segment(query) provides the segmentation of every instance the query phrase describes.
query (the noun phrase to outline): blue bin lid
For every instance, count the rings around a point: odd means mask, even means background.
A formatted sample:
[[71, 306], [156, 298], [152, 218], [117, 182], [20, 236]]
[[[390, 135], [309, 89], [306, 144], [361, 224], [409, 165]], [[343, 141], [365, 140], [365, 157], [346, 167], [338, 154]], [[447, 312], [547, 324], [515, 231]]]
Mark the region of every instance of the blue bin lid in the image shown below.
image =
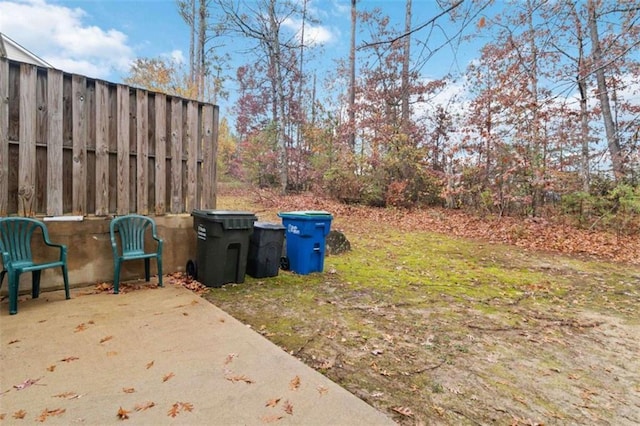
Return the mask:
[[289, 218], [306, 220], [327, 219], [332, 219], [333, 216], [329, 212], [325, 211], [313, 210], [307, 210], [303, 211], [279, 212], [278, 216], [282, 218]]

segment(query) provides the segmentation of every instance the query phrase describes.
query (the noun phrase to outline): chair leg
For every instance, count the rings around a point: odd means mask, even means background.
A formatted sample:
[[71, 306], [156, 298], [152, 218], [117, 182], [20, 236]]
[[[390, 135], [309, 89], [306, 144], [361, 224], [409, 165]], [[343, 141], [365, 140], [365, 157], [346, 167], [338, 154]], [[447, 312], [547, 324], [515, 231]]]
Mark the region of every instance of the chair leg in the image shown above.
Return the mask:
[[7, 271], [6, 270], [2, 270], [0, 273], [0, 289], [2, 286], [3, 280], [5, 275]]
[[115, 265], [114, 281], [113, 288], [114, 294], [118, 294], [119, 292], [119, 288], [120, 268], [120, 262], [116, 260]]
[[146, 282], [149, 282], [150, 280], [150, 260], [149, 258], [145, 258], [144, 260], [145, 268], [145, 278]]
[[8, 280], [9, 278], [9, 310], [11, 316], [17, 314], [17, 302], [18, 296], [19, 278], [20, 274], [13, 272], [15, 273], [9, 273]]
[[159, 287], [163, 287], [163, 283], [162, 278], [163, 278], [162, 267], [162, 260], [160, 256], [159, 256], [155, 259], [157, 259], [158, 281], [158, 283]]
[[39, 297], [40, 289], [40, 284], [41, 270], [37, 270], [32, 272], [32, 298], [35, 299]]
[[68, 270], [66, 264], [61, 267], [62, 270], [64, 282], [65, 290], [65, 297], [66, 299], [70, 299], [69, 281], [68, 278]]

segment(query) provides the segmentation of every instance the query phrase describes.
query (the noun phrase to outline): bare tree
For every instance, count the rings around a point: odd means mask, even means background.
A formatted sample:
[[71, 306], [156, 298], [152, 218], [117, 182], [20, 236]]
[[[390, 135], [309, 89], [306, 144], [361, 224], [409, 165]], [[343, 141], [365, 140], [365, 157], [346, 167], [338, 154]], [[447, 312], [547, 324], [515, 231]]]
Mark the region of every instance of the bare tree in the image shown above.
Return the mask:
[[357, 13], [356, 6], [357, 0], [351, 0], [351, 37], [349, 59], [349, 96], [348, 103], [349, 131], [349, 144], [353, 152], [355, 149], [355, 95], [356, 83], [355, 79], [356, 57], [356, 35]]
[[607, 67], [603, 59], [603, 55], [598, 27], [599, 16], [596, 8], [597, 6], [595, 0], [588, 0], [588, 26], [592, 47], [591, 57], [595, 67], [595, 73], [602, 117], [615, 179], [618, 181], [624, 177], [624, 166], [621, 151], [620, 143], [612, 114], [609, 93], [605, 73]]
[[[402, 72], [402, 104], [401, 109], [402, 129], [405, 134], [407, 133], [407, 126], [410, 118], [409, 101], [409, 92], [410, 56], [411, 36], [409, 35], [404, 38], [404, 52]], [[405, 25], [405, 33], [410, 35], [411, 29], [411, 24], [412, 0], [406, 0]]]

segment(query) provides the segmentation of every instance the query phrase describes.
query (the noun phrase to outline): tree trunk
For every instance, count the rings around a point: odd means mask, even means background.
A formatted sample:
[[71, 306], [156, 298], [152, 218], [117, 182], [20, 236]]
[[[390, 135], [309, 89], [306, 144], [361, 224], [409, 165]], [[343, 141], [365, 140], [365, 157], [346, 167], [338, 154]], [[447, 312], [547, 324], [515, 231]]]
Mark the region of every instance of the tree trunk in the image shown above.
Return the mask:
[[303, 101], [303, 91], [305, 78], [303, 78], [304, 68], [304, 53], [305, 31], [307, 8], [307, 0], [303, 0], [303, 6], [300, 41], [300, 53], [298, 97], [298, 108], [299, 116], [297, 120], [297, 128], [296, 137], [298, 149], [301, 149], [302, 139], [303, 123], [304, 123], [302, 111]]
[[349, 103], [348, 107], [349, 127], [349, 144], [353, 152], [355, 152], [355, 68], [356, 34], [356, 20], [357, 16], [356, 11], [356, 0], [351, 0], [351, 39], [349, 59], [350, 72], [349, 91]]
[[197, 99], [202, 101], [204, 98], [204, 78], [206, 70], [206, 58], [205, 51], [207, 18], [208, 14], [207, 9], [207, 0], [200, 0], [198, 16], [198, 30], [197, 53], [197, 57], [198, 61], [197, 68], [198, 71], [196, 76], [197, 80], [196, 87]]
[[179, 13], [182, 18], [189, 27], [189, 36], [190, 40], [189, 51], [189, 82], [194, 85], [196, 81], [196, 69], [195, 46], [195, 42], [196, 24], [195, 20], [196, 16], [196, 11], [195, 0], [178, 0], [177, 3]]
[[[404, 53], [402, 71], [402, 91], [401, 116], [402, 124], [401, 124], [403, 133], [408, 134], [409, 128], [409, 121], [410, 117], [409, 104], [410, 91], [409, 90], [410, 84], [409, 77], [411, 36], [407, 35], [404, 39]], [[405, 25], [405, 34], [410, 34], [411, 28], [411, 18], [412, 0], [406, 0]]]
[[277, 0], [270, 0], [268, 9], [269, 19], [269, 28], [270, 32], [269, 37], [272, 70], [273, 87], [275, 91], [276, 108], [275, 112], [274, 123], [276, 127], [276, 140], [279, 160], [281, 193], [286, 193], [288, 181], [288, 160], [286, 143], [283, 131], [286, 125], [285, 118], [285, 101], [281, 61], [281, 53], [279, 35], [279, 25], [276, 14], [276, 4]]
[[620, 144], [612, 114], [605, 73], [606, 66], [603, 62], [602, 52], [599, 38], [596, 5], [594, 0], [588, 0], [588, 9], [589, 19], [588, 21], [589, 33], [592, 45], [592, 57], [595, 68], [595, 73], [602, 117], [606, 133], [608, 148], [611, 159], [614, 177], [617, 182], [621, 181], [624, 176], [624, 165], [622, 159]]

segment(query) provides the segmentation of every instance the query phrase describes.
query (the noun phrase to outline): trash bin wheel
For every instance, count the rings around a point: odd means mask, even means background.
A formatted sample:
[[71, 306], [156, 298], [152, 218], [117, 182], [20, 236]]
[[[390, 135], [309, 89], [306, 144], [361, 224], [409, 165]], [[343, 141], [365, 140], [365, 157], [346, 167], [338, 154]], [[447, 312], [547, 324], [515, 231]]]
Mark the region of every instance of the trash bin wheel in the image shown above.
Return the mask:
[[283, 270], [288, 270], [290, 269], [290, 265], [289, 258], [287, 257], [281, 257], [280, 260], [280, 268]]
[[193, 279], [197, 279], [197, 265], [195, 260], [189, 259], [186, 265], [186, 272], [189, 277]]

